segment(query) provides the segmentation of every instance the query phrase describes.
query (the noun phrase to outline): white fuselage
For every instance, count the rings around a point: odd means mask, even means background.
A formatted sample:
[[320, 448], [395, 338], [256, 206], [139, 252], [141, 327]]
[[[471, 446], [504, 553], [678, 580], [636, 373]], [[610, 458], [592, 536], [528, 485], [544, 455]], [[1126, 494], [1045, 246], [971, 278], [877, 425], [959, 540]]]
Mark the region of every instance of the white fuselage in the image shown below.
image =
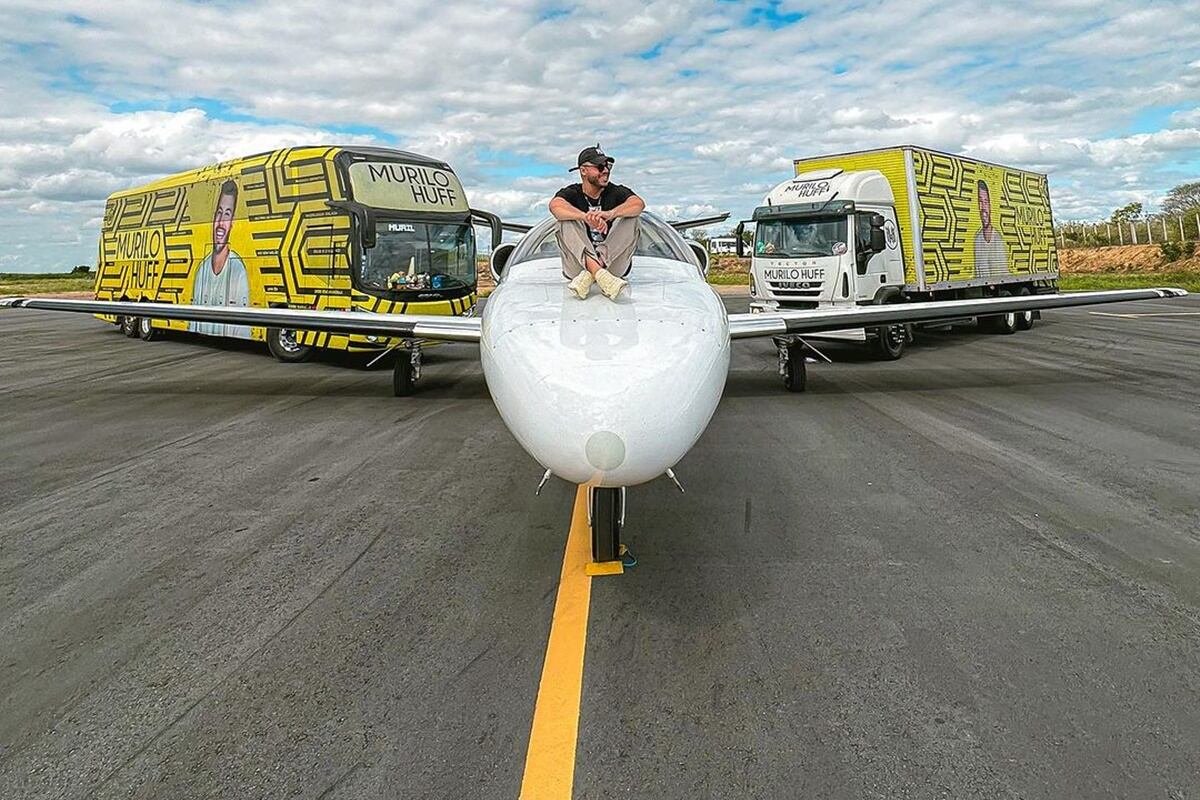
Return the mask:
[[628, 277], [630, 288], [613, 303], [595, 288], [584, 302], [569, 293], [558, 257], [525, 261], [511, 266], [484, 306], [480, 355], [490, 393], [509, 430], [535, 460], [561, 478], [580, 484], [611, 487], [635, 485], [654, 479], [676, 464], [702, 434], [719, 402], [728, 373], [731, 349], [728, 322], [723, 303], [693, 264], [638, 255]]

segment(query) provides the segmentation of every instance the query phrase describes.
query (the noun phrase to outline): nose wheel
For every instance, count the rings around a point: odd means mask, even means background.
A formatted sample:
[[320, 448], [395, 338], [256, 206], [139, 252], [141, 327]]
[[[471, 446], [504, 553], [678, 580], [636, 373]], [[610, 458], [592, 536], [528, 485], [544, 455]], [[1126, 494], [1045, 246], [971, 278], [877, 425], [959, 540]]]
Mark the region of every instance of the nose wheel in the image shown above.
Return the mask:
[[621, 540], [621, 531], [624, 521], [625, 499], [625, 488], [592, 487], [589, 491], [589, 517], [592, 541], [592, 558], [594, 562], [614, 562], [622, 559]]

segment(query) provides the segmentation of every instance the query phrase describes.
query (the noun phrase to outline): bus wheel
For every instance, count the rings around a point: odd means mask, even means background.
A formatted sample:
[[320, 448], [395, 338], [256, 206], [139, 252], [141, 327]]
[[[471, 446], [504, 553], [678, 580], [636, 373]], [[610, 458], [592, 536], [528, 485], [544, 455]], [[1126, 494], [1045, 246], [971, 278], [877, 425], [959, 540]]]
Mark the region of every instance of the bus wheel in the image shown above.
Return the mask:
[[138, 330], [141, 340], [149, 342], [161, 338], [161, 331], [152, 325], [152, 321], [148, 318], [138, 318]]
[[122, 334], [130, 338], [136, 338], [139, 334], [139, 319], [135, 317], [126, 316], [121, 319], [120, 328]]
[[[1022, 331], [1028, 331], [1034, 327], [1035, 317], [1035, 312], [1031, 310], [1018, 312], [1016, 316], [1016, 329]], [[1023, 288], [1017, 292], [1018, 296], [1029, 296], [1031, 293], [1028, 288]]]
[[279, 362], [290, 363], [296, 363], [304, 361], [310, 357], [313, 351], [312, 347], [299, 344], [296, 337], [296, 331], [289, 329], [268, 328], [266, 338], [269, 351]]

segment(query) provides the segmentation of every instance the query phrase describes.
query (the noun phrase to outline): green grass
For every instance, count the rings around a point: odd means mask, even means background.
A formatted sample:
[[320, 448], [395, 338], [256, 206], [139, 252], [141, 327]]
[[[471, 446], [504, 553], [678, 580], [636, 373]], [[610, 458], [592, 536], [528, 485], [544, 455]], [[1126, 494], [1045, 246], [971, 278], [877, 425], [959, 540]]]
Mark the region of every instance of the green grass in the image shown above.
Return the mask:
[[1063, 291], [1126, 289], [1171, 287], [1184, 289], [1190, 292], [1200, 292], [1200, 271], [1165, 271], [1154, 273], [1085, 273], [1060, 276], [1059, 288]]
[[44, 274], [0, 273], [0, 295], [16, 295], [92, 291], [96, 275], [56, 274], [50, 273]]
[[707, 276], [708, 283], [722, 285], [742, 285], [749, 286], [749, 281], [748, 274], [744, 273], [709, 272]]

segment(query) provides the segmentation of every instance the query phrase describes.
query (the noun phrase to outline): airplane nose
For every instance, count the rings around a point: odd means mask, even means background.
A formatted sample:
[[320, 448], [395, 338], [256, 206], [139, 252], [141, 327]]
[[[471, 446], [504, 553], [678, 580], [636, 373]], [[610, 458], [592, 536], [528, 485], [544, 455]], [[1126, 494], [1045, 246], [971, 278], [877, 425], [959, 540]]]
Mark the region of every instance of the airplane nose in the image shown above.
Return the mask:
[[567, 481], [598, 486], [629, 486], [655, 479], [677, 463], [701, 435], [718, 404], [728, 371], [729, 349], [727, 332], [722, 326], [695, 325], [675, 319], [640, 318], [623, 330], [602, 322], [580, 320], [574, 330], [535, 325], [509, 331], [481, 353], [490, 391], [504, 421], [523, 447], [543, 466]]

